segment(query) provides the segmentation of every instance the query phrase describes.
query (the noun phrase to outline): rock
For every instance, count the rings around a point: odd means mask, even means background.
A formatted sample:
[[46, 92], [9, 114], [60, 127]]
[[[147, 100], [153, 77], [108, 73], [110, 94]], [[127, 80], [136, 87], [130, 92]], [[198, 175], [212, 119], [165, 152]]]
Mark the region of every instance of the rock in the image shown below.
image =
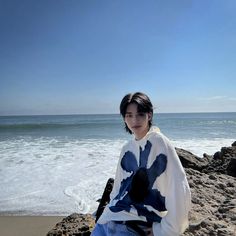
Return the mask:
[[190, 168], [201, 171], [202, 169], [208, 165], [210, 157], [201, 158], [197, 156], [190, 152], [183, 149], [177, 148], [175, 148], [177, 153], [184, 168]]
[[206, 155], [205, 153], [203, 158], [201, 158], [184, 149], [176, 148], [176, 151], [184, 168], [189, 168], [205, 172], [205, 173], [216, 172], [230, 175], [236, 177], [236, 146], [235, 141], [232, 145], [232, 147], [223, 147], [222, 146], [221, 151], [217, 151], [213, 156]]
[[206, 235], [236, 236], [236, 208], [235, 191], [236, 187], [235, 170], [235, 147], [223, 147], [219, 153], [218, 151], [204, 168], [199, 172], [200, 168], [190, 169], [192, 168], [185, 168], [192, 195], [192, 208], [189, 215], [190, 225], [183, 235], [185, 236]]
[[78, 236], [85, 236], [90, 235], [93, 228], [94, 228], [95, 222], [94, 216], [93, 216], [90, 214], [80, 214], [74, 213], [65, 218], [59, 223], [57, 223], [55, 227], [53, 229], [48, 232], [47, 236], [71, 236], [69, 235]]
[[226, 173], [229, 175], [236, 177], [236, 157], [232, 157], [229, 162], [226, 170]]
[[[200, 158], [189, 152], [183, 149], [176, 148], [179, 157], [185, 169], [189, 184], [191, 189], [192, 199], [192, 207], [189, 216], [189, 227], [182, 236], [200, 236], [204, 235], [221, 236], [236, 236], [236, 197], [235, 193], [236, 185], [235, 171], [236, 159], [236, 140], [231, 147], [224, 147], [212, 156], [205, 154], [203, 158]], [[95, 224], [95, 217], [89, 214], [84, 215], [75, 213], [63, 219], [63, 221], [57, 224], [46, 236], [58, 236], [81, 235], [83, 236], [90, 235], [91, 231]], [[112, 179], [109, 179], [105, 188], [102, 199], [100, 202], [100, 214], [109, 200], [109, 194], [113, 185]], [[97, 213], [97, 218], [99, 217]]]
[[109, 203], [110, 199], [110, 193], [112, 190], [114, 182], [114, 179], [113, 178], [109, 178], [106, 184], [102, 197], [97, 210], [96, 214], [96, 218], [95, 222], [97, 222], [98, 219], [102, 213], [106, 205]]
[[216, 152], [213, 156], [214, 161], [215, 160], [220, 159], [222, 159], [222, 156], [220, 151]]
[[209, 163], [202, 168], [201, 171], [205, 172], [203, 173], [208, 173], [215, 172], [229, 175], [235, 177], [236, 177], [236, 144], [235, 146], [236, 140], [232, 145], [231, 147], [223, 147], [222, 146], [221, 151], [219, 151], [214, 154], [212, 159], [210, 159]]

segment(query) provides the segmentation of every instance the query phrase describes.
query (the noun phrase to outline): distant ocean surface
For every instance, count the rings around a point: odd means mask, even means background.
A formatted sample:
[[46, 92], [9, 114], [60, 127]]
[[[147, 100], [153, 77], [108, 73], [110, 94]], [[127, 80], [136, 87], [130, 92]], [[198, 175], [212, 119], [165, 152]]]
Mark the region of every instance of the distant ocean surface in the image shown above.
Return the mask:
[[[0, 117], [0, 214], [12, 215], [67, 215], [74, 212], [93, 213], [98, 206], [96, 200], [100, 198], [108, 178], [114, 177], [117, 162], [122, 145], [133, 137], [124, 131], [123, 121], [120, 115], [60, 115], [58, 116], [11, 116]], [[201, 157], [204, 153], [213, 154], [223, 146], [230, 146], [236, 139], [236, 113], [181, 113], [177, 114], [154, 114], [154, 122], [171, 141], [174, 146], [186, 149]]]

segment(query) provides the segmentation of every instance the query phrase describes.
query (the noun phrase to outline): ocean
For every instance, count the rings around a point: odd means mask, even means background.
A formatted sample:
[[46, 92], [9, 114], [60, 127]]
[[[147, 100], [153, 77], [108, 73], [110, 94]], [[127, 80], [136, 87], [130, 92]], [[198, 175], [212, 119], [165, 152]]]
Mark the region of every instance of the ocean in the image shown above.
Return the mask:
[[[97, 201], [101, 196], [107, 180], [115, 174], [116, 166], [121, 148], [132, 136], [125, 132], [122, 118], [117, 114], [111, 115], [72, 115], [38, 116], [5, 116], [0, 118], [0, 215], [67, 215], [74, 212], [83, 213], [93, 213], [98, 205]], [[236, 139], [236, 113], [175, 113], [165, 114], [154, 114], [153, 123], [158, 126], [161, 130], [171, 141], [174, 146], [186, 149], [201, 157], [206, 153], [212, 155], [223, 146], [230, 146]]]

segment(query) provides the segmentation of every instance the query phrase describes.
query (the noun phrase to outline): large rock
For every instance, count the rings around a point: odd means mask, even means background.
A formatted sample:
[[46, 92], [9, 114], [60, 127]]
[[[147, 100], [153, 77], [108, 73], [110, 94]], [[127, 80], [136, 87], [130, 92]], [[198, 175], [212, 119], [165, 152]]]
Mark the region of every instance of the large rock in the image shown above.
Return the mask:
[[91, 230], [94, 228], [95, 222], [94, 216], [93, 216], [90, 214], [80, 214], [74, 213], [65, 218], [60, 222], [56, 224], [56, 225], [53, 229], [48, 232], [47, 236], [88, 236], [91, 234]]
[[231, 147], [223, 147], [222, 146], [221, 151], [216, 152], [213, 156], [213, 158], [209, 161], [208, 165], [203, 168], [202, 171], [205, 173], [209, 173], [213, 172], [225, 174], [235, 177], [236, 177], [236, 146], [233, 144], [236, 142], [234, 142]]
[[[212, 156], [205, 154], [202, 159], [183, 149], [176, 148], [178, 154], [183, 166], [184, 166], [192, 194], [192, 207], [189, 216], [190, 225], [183, 235], [184, 236], [203, 236], [207, 235], [214, 236], [236, 236], [236, 177], [236, 142], [234, 142], [231, 147], [224, 147]], [[95, 217], [89, 214], [84, 215], [80, 214], [72, 214], [54, 227], [47, 235], [48, 236], [90, 235], [92, 229], [95, 223]], [[104, 192], [105, 200], [100, 202], [100, 211], [102, 211], [105, 203], [107, 204], [108, 195], [112, 187], [112, 180], [110, 179], [107, 184]]]
[[210, 156], [206, 156], [205, 158], [201, 158], [197, 156], [190, 152], [180, 148], [175, 148], [181, 162], [184, 168], [190, 168], [201, 171], [204, 168], [208, 165], [211, 158]]
[[204, 154], [203, 158], [201, 158], [184, 149], [176, 148], [176, 151], [184, 168], [186, 169], [189, 168], [200, 171], [205, 173], [209, 173], [213, 172], [225, 174], [235, 177], [236, 177], [236, 140], [232, 145], [231, 147], [222, 147], [220, 151], [218, 151], [212, 156], [205, 154]]
[[209, 174], [205, 173], [192, 169], [186, 169], [187, 178], [191, 189], [192, 199], [192, 207], [189, 216], [190, 226], [183, 235], [186, 236], [208, 235], [217, 236], [235, 236], [236, 230], [236, 197], [235, 199], [236, 180], [234, 177], [222, 174], [215, 173], [213, 172]]
[[113, 178], [109, 178], [106, 184], [101, 200], [98, 201], [100, 202], [98, 207], [97, 210], [96, 215], [96, 219], [95, 221], [96, 223], [102, 213], [105, 207], [110, 201], [110, 193], [112, 190], [114, 182], [114, 179]]

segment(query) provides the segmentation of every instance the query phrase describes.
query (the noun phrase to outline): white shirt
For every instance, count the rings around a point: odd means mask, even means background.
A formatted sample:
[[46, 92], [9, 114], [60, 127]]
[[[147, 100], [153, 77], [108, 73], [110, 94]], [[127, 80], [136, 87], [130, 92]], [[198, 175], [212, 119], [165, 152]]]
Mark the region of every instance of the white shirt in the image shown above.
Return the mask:
[[[148, 133], [140, 140], [132, 140], [123, 146], [117, 168], [113, 189], [110, 195], [110, 202], [104, 210], [98, 221], [99, 224], [103, 224], [109, 221], [118, 221], [139, 220], [151, 222], [154, 236], [179, 236], [188, 226], [188, 213], [190, 209], [191, 201], [191, 195], [185, 172], [182, 166], [178, 156], [174, 148], [166, 137], [161, 133], [157, 127], [151, 127]], [[133, 176], [141, 168], [146, 168], [149, 181], [149, 193], [142, 202], [136, 203], [131, 200], [129, 193]]]

